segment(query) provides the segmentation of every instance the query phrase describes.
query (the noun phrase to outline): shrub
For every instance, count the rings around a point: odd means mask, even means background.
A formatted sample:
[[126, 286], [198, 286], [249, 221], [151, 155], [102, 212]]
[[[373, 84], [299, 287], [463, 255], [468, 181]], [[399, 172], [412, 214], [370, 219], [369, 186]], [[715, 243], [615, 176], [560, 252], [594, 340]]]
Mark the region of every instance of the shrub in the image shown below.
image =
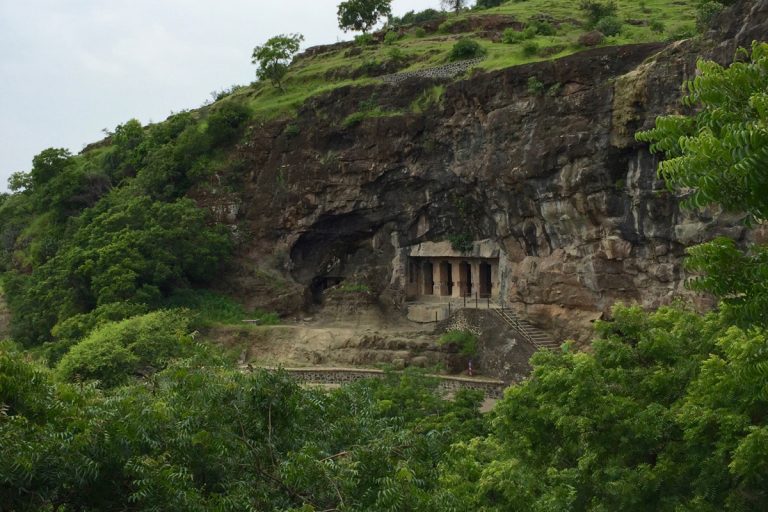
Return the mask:
[[452, 249], [460, 252], [465, 253], [470, 252], [474, 248], [474, 244], [472, 238], [469, 234], [464, 233], [460, 234], [450, 235], [448, 239], [451, 244]]
[[371, 45], [375, 43], [374, 39], [372, 35], [367, 33], [366, 33], [355, 36], [354, 41], [359, 46], [364, 46]]
[[594, 27], [602, 19], [606, 17], [615, 16], [617, 13], [618, 8], [614, 0], [609, 0], [604, 2], [597, 0], [580, 0], [579, 9], [585, 14], [588, 23], [590, 27]]
[[412, 10], [406, 13], [402, 17], [392, 16], [389, 20], [389, 25], [394, 27], [417, 24], [444, 17], [446, 15], [440, 11], [429, 8], [419, 12], [415, 12]]
[[623, 22], [618, 18], [614, 16], [608, 16], [600, 19], [595, 26], [596, 30], [603, 33], [606, 36], [614, 36], [619, 34], [622, 30]]
[[468, 357], [475, 357], [478, 353], [478, 339], [476, 335], [469, 331], [465, 330], [450, 330], [441, 336], [438, 341], [439, 345], [453, 344], [457, 346], [461, 355]]
[[414, 33], [415, 37], [420, 38], [422, 38], [426, 36], [426, 31], [424, 28], [420, 27], [418, 27], [415, 31]]
[[394, 30], [390, 30], [385, 34], [383, 42], [387, 45], [391, 45], [398, 41], [400, 38], [400, 34]]
[[411, 111], [416, 112], [423, 112], [436, 105], [439, 105], [445, 90], [444, 86], [438, 85], [440, 86], [434, 86], [426, 90], [415, 100], [411, 104]]
[[407, 60], [407, 56], [401, 48], [393, 47], [388, 52], [388, 58], [389, 62], [399, 66]]
[[539, 50], [539, 44], [534, 41], [526, 41], [522, 47], [522, 51], [524, 56], [529, 57], [533, 56], [537, 54]]
[[175, 291], [164, 303], [164, 307], [171, 309], [185, 309], [189, 311], [189, 317], [193, 328], [204, 328], [219, 324], [225, 324], [234, 325], [241, 324], [244, 319], [258, 320], [260, 325], [275, 325], [279, 323], [279, 317], [273, 313], [266, 313], [260, 310], [248, 311], [239, 303], [228, 297], [208, 290], [187, 288]]
[[652, 32], [660, 34], [664, 32], [666, 27], [664, 23], [658, 20], [651, 20], [649, 24], [649, 27]]
[[696, 36], [697, 32], [696, 28], [692, 25], [686, 25], [679, 27], [669, 34], [667, 40], [673, 41], [691, 38]]
[[193, 341], [188, 331], [189, 327], [187, 317], [179, 311], [156, 311], [144, 315], [104, 325], [98, 328], [69, 351], [57, 365], [56, 370], [60, 378], [67, 380], [83, 379], [88, 380], [99, 380], [104, 387], [111, 387], [124, 383], [133, 375], [155, 371], [165, 366], [170, 359], [190, 355], [193, 348]]
[[514, 44], [520, 42], [524, 39], [523, 33], [522, 31], [518, 31], [513, 28], [508, 28], [503, 31], [502, 37], [502, 42], [508, 44]]
[[446, 34], [450, 33], [452, 28], [454, 24], [454, 20], [447, 20], [445, 21], [439, 25], [438, 30], [439, 33]]
[[711, 25], [715, 17], [724, 9], [724, 5], [722, 3], [715, 1], [702, 2], [697, 8], [696, 17], [696, 28], [701, 32], [707, 30]]
[[560, 82], [556, 82], [556, 83], [549, 87], [547, 90], [546, 94], [551, 97], [553, 97], [557, 96], [562, 88], [562, 84]]
[[533, 28], [535, 31], [535, 33], [544, 36], [551, 36], [556, 34], [557, 30], [555, 26], [551, 23], [547, 21], [541, 20], [534, 20], [529, 23], [529, 28]]
[[545, 86], [543, 82], [541, 82], [536, 76], [530, 76], [527, 82], [527, 88], [528, 92], [532, 94], [539, 95], [543, 94], [545, 90]]
[[461, 38], [456, 42], [452, 48], [448, 58], [451, 61], [465, 60], [480, 57], [486, 54], [486, 50], [477, 42], [468, 38]]
[[343, 283], [337, 288], [339, 292], [350, 293], [370, 293], [371, 289], [368, 285], [361, 283]]
[[285, 135], [292, 138], [298, 136], [300, 133], [300, 127], [295, 123], [290, 123], [288, 124], [287, 124], [283, 132]]
[[223, 104], [208, 116], [206, 133], [212, 146], [221, 146], [229, 144], [235, 141], [240, 134], [240, 129], [249, 116], [248, 110], [243, 104], [230, 101]]
[[504, 0], [477, 0], [475, 7], [478, 9], [487, 9], [499, 6], [506, 1]]
[[368, 76], [377, 76], [381, 74], [383, 66], [380, 62], [374, 59], [370, 58], [363, 61], [363, 62], [358, 68], [358, 72], [363, 75]]

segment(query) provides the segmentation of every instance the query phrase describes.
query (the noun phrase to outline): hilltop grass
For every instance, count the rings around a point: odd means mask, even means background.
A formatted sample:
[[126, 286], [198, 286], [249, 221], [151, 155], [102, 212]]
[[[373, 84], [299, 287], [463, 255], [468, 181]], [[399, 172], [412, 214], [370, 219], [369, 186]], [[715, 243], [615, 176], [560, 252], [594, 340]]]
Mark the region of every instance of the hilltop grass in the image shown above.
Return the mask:
[[[246, 101], [255, 118], [263, 120], [295, 116], [297, 109], [310, 97], [344, 86], [373, 84], [376, 80], [359, 71], [366, 65], [386, 63], [392, 57], [393, 48], [407, 64], [401, 71], [414, 71], [444, 64], [453, 45], [460, 37], [473, 37], [471, 33], [448, 33], [438, 32], [425, 34], [416, 27], [406, 27], [404, 36], [394, 42], [359, 45], [312, 56], [303, 56], [294, 62], [285, 81], [285, 91], [278, 90], [268, 84], [258, 83], [236, 92], [232, 95]], [[528, 0], [524, 1], [511, 1], [493, 9], [468, 11], [457, 15], [447, 15], [444, 24], [453, 24], [467, 19], [492, 15], [512, 16], [524, 24], [543, 14], [553, 18], [557, 31], [554, 35], [536, 36], [529, 40], [538, 50], [527, 54], [523, 47], [528, 41], [510, 44], [474, 37], [486, 50], [487, 56], [477, 67], [489, 71], [539, 61], [563, 57], [583, 50], [578, 43], [579, 36], [588, 30], [573, 0]], [[618, 0], [618, 17], [625, 21], [620, 34], [605, 39], [601, 46], [610, 46], [669, 40], [675, 34], [692, 30], [695, 16], [695, 0], [683, 0], [673, 3], [666, 0]], [[654, 32], [650, 26], [652, 22], [663, 22], [664, 32]], [[411, 110], [419, 111], [422, 107], [414, 105]], [[372, 117], [361, 114], [356, 117]], [[635, 24], [625, 22], [632, 19]]]

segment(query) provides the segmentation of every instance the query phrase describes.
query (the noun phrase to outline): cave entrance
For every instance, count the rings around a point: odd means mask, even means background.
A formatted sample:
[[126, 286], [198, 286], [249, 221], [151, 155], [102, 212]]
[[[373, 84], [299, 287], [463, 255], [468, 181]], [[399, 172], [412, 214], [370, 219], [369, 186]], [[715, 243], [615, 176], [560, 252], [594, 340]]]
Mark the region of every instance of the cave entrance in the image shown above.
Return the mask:
[[422, 291], [422, 295], [434, 295], [434, 280], [433, 276], [434, 268], [432, 263], [428, 261], [424, 261], [422, 268], [423, 284]]
[[441, 261], [439, 265], [439, 291], [441, 296], [451, 296], [453, 291], [452, 270], [452, 264], [446, 261]]
[[492, 272], [491, 265], [486, 262], [481, 262], [479, 265], [479, 295], [483, 298], [487, 298], [492, 296], [492, 290], [493, 286], [492, 279]]
[[345, 278], [338, 276], [318, 276], [313, 279], [310, 285], [310, 289], [313, 300], [316, 304], [321, 304], [323, 293], [329, 288], [336, 286], [342, 282]]
[[426, 302], [435, 302], [438, 298], [444, 302], [449, 298], [498, 298], [502, 288], [500, 266], [500, 250], [491, 240], [475, 241], [472, 249], [461, 251], [453, 248], [450, 242], [425, 242], [412, 246], [408, 250], [407, 258], [397, 270], [402, 272], [399, 281], [404, 288], [406, 300], [412, 300], [418, 302], [420, 297], [424, 297]]
[[468, 262], [464, 261], [459, 263], [459, 291], [461, 297], [467, 297], [471, 296], [472, 285], [471, 266]]

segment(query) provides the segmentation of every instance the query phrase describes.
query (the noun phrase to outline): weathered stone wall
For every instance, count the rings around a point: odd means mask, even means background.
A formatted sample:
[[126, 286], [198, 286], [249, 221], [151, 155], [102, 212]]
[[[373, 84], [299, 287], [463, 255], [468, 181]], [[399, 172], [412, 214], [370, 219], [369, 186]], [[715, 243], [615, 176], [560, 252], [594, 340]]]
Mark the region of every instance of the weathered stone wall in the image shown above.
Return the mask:
[[484, 59], [482, 58], [477, 58], [450, 63], [442, 66], [407, 72], [403, 72], [391, 74], [380, 77], [383, 82], [395, 85], [413, 79], [420, 79], [435, 80], [450, 79], [463, 74], [472, 69]]
[[[329, 368], [280, 368], [299, 381], [316, 384], [341, 385], [348, 384], [359, 380], [377, 378], [384, 378], [386, 375], [384, 371], [371, 369]], [[431, 377], [438, 379], [438, 388], [447, 393], [453, 393], [462, 389], [470, 389], [482, 391], [487, 398], [501, 399], [507, 384], [501, 380], [477, 378], [468, 378], [438, 375], [427, 375]], [[271, 371], [277, 371], [277, 368], [267, 368]]]

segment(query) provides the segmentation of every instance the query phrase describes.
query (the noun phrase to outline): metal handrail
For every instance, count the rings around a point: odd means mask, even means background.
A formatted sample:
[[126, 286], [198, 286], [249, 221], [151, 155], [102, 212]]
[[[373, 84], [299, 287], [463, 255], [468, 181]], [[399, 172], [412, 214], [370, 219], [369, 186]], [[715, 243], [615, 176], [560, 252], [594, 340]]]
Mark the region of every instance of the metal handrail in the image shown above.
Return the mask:
[[516, 318], [511, 315], [506, 313], [500, 305], [496, 301], [492, 301], [497, 308], [494, 308], [498, 315], [504, 320], [516, 331], [531, 344], [538, 348], [544, 348], [539, 346], [539, 345]]

